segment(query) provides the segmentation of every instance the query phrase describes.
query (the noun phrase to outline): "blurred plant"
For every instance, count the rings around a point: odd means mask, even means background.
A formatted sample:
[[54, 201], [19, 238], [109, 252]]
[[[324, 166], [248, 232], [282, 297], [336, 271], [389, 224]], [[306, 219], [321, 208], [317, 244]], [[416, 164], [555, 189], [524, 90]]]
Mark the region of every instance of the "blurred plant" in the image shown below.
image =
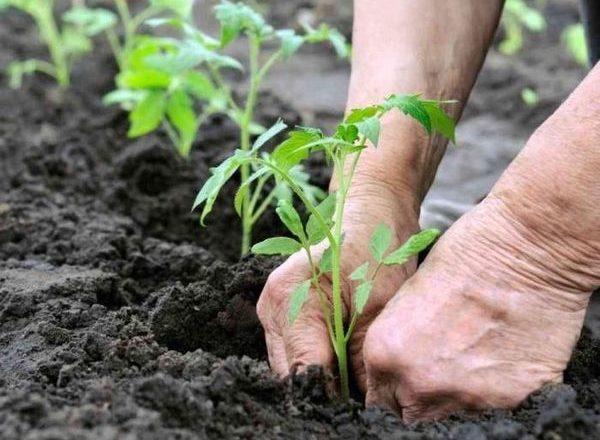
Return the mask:
[[[366, 262], [355, 269], [349, 278], [357, 283], [353, 296], [354, 310], [347, 329], [343, 321], [342, 285], [341, 272], [343, 231], [342, 222], [346, 200], [360, 155], [369, 146], [377, 148], [382, 116], [393, 109], [399, 110], [419, 122], [429, 134], [436, 131], [454, 141], [454, 121], [441, 109], [440, 102], [423, 100], [416, 96], [392, 95], [381, 104], [353, 110], [346, 117], [332, 136], [325, 136], [320, 129], [299, 126], [270, 154], [260, 154], [260, 150], [266, 141], [285, 129], [285, 124], [279, 122], [258, 138], [250, 149], [240, 149], [218, 166], [200, 191], [194, 204], [194, 209], [203, 204], [202, 218], [209, 214], [222, 187], [238, 169], [245, 166], [254, 170], [252, 175], [242, 183], [234, 203], [237, 211], [241, 214], [244, 201], [240, 194], [244, 194], [251, 182], [258, 181], [263, 184], [269, 179], [274, 179], [276, 185], [284, 181], [302, 203], [310, 216], [304, 225], [291, 200], [280, 200], [276, 211], [280, 219], [294, 237], [273, 237], [252, 246], [253, 253], [269, 255], [290, 255], [299, 251], [305, 251], [312, 270], [311, 278], [299, 284], [292, 293], [289, 303], [288, 319], [292, 326], [307, 299], [312, 286], [318, 297], [327, 326], [331, 342], [337, 357], [342, 397], [347, 400], [349, 392], [346, 345], [367, 302], [376, 277], [383, 267], [404, 264], [413, 256], [431, 244], [440, 233], [436, 230], [425, 230], [411, 237], [398, 249], [391, 251], [392, 233], [387, 225], [376, 226], [370, 241], [370, 250], [376, 267]], [[333, 165], [339, 189], [317, 204], [307, 188], [292, 173], [293, 169], [315, 152], [322, 152]], [[322, 277], [326, 277], [332, 283], [331, 306], [321, 286]], [[324, 241], [328, 246], [317, 264], [312, 247]]]
[[521, 98], [524, 103], [528, 106], [532, 107], [536, 106], [539, 102], [539, 96], [537, 92], [531, 88], [530, 87], [526, 87], [521, 90]]
[[[261, 142], [267, 141], [263, 136], [272, 134], [253, 120], [259, 91], [263, 81], [276, 62], [289, 59], [304, 43], [330, 42], [340, 57], [349, 56], [349, 47], [342, 35], [324, 24], [316, 29], [305, 25], [302, 34], [290, 29], [275, 30], [262, 16], [245, 4], [223, 1], [213, 9], [220, 26], [220, 38], [216, 39], [207, 35], [182, 18], [154, 19], [145, 22], [152, 26], [169, 26], [181, 31], [181, 38], [164, 38], [152, 37], [138, 38], [127, 56], [126, 68], [117, 78], [118, 89], [105, 97], [106, 104], [119, 103], [129, 111], [130, 127], [128, 135], [134, 137], [144, 135], [162, 126], [183, 156], [188, 155], [201, 123], [214, 113], [225, 113], [240, 127], [240, 151], [251, 151], [251, 137], [262, 133]], [[242, 220], [242, 254], [249, 252], [253, 226], [272, 200], [289, 194], [281, 184], [273, 188], [261, 203], [261, 198], [267, 178], [249, 179], [252, 171], [250, 162], [240, 165], [242, 188], [237, 198]], [[244, 100], [238, 100], [223, 74], [224, 70], [245, 72], [241, 62], [225, 54], [223, 50], [244, 34], [248, 47], [247, 93]], [[278, 47], [263, 60], [260, 53], [266, 43], [275, 43]], [[316, 199], [322, 192], [307, 184], [308, 177], [304, 174], [304, 186]], [[201, 104], [201, 112], [196, 114], [196, 103]], [[303, 174], [297, 169], [298, 176]]]
[[537, 33], [543, 31], [546, 27], [546, 21], [542, 13], [537, 9], [528, 5], [524, 0], [506, 0], [503, 14], [501, 20], [501, 24], [505, 33], [504, 39], [500, 43], [498, 48], [500, 52], [506, 55], [513, 55], [520, 51], [524, 42], [524, 30]]
[[589, 67], [589, 58], [584, 27], [582, 23], [578, 23], [567, 26], [562, 32], [561, 39], [563, 44], [574, 59], [579, 65], [585, 68]]
[[14, 88], [21, 87], [23, 75], [40, 72], [55, 78], [60, 87], [68, 87], [70, 83], [71, 69], [75, 60], [89, 52], [93, 49], [92, 37], [103, 32], [109, 32], [116, 22], [116, 17], [111, 11], [100, 8], [87, 8], [83, 6], [75, 6], [64, 13], [62, 17], [62, 26], [59, 26], [54, 17], [54, 0], [0, 0], [0, 11], [9, 7], [17, 9], [31, 16], [36, 23], [41, 40], [45, 43], [49, 51], [50, 61], [35, 59], [13, 62], [7, 68], [10, 86]]

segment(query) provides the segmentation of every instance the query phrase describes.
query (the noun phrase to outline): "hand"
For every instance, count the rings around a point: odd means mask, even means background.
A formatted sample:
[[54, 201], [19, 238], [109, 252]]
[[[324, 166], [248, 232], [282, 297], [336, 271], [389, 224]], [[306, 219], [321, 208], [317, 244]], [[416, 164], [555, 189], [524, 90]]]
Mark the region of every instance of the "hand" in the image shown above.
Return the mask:
[[[294, 325], [290, 327], [288, 321], [288, 300], [293, 289], [300, 283], [310, 278], [311, 270], [304, 251], [293, 255], [270, 275], [257, 305], [257, 314], [264, 328], [271, 368], [280, 376], [285, 376], [299, 368], [314, 364], [322, 365], [329, 373], [334, 373], [336, 363], [321, 305], [316, 292], [311, 290], [309, 297]], [[401, 200], [381, 188], [368, 188], [363, 186], [347, 203], [344, 224], [345, 239], [342, 251], [343, 296], [346, 324], [353, 308], [349, 281], [347, 276], [359, 266], [370, 259], [368, 242], [376, 226], [384, 222], [392, 228], [394, 239], [393, 246], [398, 246], [418, 230], [417, 215], [414, 209], [401, 208]], [[415, 270], [416, 262], [412, 261], [400, 267], [382, 269], [367, 305], [357, 324], [349, 343], [348, 354], [359, 388], [366, 391], [366, 380], [362, 352], [362, 344], [368, 326], [397, 289]], [[318, 259], [326, 247], [326, 242], [314, 247], [313, 254]], [[328, 296], [331, 291], [331, 283], [324, 279], [321, 287]], [[330, 307], [330, 296], [327, 300]]]
[[544, 384], [559, 381], [579, 336], [592, 286], [573, 258], [580, 245], [565, 246], [562, 233], [557, 233], [555, 244], [545, 240], [522, 225], [533, 225], [532, 220], [518, 221], [513, 216], [513, 211], [489, 199], [456, 223], [433, 248], [427, 260], [389, 303], [369, 328], [364, 347], [368, 389], [367, 404], [386, 407], [398, 413], [407, 421], [437, 419], [457, 411], [513, 407]]

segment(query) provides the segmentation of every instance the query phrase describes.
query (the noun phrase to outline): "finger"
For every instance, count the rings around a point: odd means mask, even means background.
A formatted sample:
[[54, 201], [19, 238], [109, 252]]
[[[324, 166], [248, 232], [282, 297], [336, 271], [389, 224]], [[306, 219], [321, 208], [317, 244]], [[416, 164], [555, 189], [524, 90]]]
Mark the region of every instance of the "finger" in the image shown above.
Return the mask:
[[284, 377], [289, 374], [290, 370], [287, 360], [287, 357], [283, 340], [283, 337], [275, 332], [271, 331], [265, 331], [265, 337], [269, 362], [272, 370], [280, 377]]
[[310, 365], [321, 365], [327, 373], [331, 374], [334, 370], [334, 355], [326, 319], [323, 315], [317, 294], [314, 290], [310, 290], [309, 297], [300, 314], [291, 326], [289, 322], [284, 332], [284, 343], [288, 365], [292, 371], [301, 371]]

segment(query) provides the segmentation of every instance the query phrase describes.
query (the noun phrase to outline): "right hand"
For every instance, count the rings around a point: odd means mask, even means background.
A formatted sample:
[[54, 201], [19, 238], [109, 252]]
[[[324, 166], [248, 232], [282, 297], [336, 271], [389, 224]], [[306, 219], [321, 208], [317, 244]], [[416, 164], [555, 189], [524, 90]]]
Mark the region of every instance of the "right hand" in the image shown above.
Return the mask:
[[[300, 283], [311, 278], [311, 270], [304, 250], [290, 257], [270, 275], [257, 304], [257, 314], [264, 328], [270, 365], [275, 372], [282, 377], [312, 364], [322, 365], [327, 373], [334, 374], [336, 361], [317, 292], [312, 289], [302, 310], [292, 327], [288, 322], [289, 298], [294, 288]], [[393, 230], [392, 248], [397, 247], [418, 230], [418, 216], [414, 209], [406, 209], [398, 198], [379, 188], [368, 190], [362, 188], [360, 196], [349, 196], [346, 205], [343, 228], [345, 236], [342, 252], [342, 283], [345, 327], [353, 313], [352, 289], [354, 282], [347, 277], [358, 267], [368, 260], [374, 268], [369, 249], [369, 240], [375, 228], [383, 222]], [[416, 270], [416, 261], [412, 260], [404, 265], [392, 268], [386, 267], [381, 269], [368, 302], [358, 321], [348, 346], [348, 357], [358, 385], [362, 392], [366, 392], [366, 379], [362, 351], [363, 342], [368, 327], [398, 289]], [[329, 244], [324, 242], [313, 247], [313, 263], [318, 264], [321, 255]], [[322, 276], [321, 286], [326, 295], [328, 304], [331, 309], [331, 281]]]

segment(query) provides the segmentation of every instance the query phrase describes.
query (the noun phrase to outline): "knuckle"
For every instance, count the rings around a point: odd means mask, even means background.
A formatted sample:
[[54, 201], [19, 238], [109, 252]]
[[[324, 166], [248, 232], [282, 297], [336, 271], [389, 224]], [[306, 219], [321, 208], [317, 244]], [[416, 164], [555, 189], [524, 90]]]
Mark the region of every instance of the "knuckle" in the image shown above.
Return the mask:
[[406, 351], [401, 349], [403, 344], [402, 337], [389, 329], [388, 327], [376, 322], [372, 324], [365, 337], [363, 352], [365, 365], [368, 371], [372, 373], [396, 373], [403, 372], [408, 367], [410, 362], [405, 353]]

